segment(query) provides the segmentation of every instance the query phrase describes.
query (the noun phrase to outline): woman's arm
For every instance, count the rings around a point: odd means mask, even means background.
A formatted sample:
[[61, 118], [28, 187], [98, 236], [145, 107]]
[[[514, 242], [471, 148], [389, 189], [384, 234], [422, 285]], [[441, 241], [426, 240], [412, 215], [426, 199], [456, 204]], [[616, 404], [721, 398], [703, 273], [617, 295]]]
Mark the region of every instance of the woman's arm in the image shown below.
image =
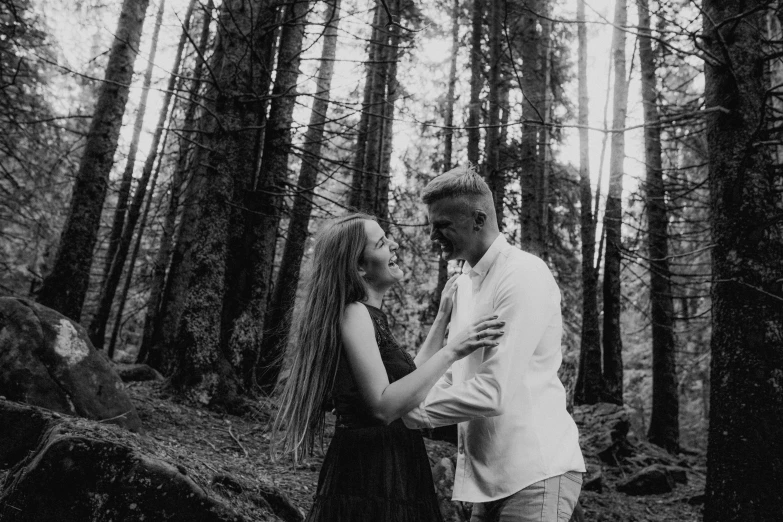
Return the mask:
[[494, 328], [500, 327], [500, 322], [495, 320], [486, 320], [478, 324], [457, 341], [451, 343], [435, 353], [415, 371], [390, 384], [379, 351], [371, 318], [366, 308], [358, 303], [352, 303], [346, 308], [341, 326], [343, 344], [360, 393], [371, 415], [387, 424], [395, 420], [419, 404], [425, 397], [427, 393], [453, 362], [467, 355], [479, 347], [497, 346], [496, 338], [503, 333]]

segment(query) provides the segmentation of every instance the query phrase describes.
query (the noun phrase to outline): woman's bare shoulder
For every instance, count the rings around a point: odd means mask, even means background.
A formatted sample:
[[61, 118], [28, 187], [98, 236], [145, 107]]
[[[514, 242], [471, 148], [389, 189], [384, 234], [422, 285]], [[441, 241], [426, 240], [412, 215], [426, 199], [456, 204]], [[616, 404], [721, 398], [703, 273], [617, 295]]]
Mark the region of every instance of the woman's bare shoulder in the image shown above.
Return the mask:
[[366, 307], [361, 302], [354, 302], [347, 305], [344, 311], [342, 322], [345, 325], [366, 324], [367, 322], [371, 322], [370, 314]]

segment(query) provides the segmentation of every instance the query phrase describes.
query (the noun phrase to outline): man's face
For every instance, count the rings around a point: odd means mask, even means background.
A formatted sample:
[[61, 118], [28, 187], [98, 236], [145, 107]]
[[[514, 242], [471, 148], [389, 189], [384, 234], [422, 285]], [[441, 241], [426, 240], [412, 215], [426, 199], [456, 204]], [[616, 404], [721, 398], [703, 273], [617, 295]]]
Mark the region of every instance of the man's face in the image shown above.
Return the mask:
[[430, 239], [438, 243], [441, 249], [442, 258], [447, 260], [462, 259], [467, 259], [473, 249], [476, 236], [473, 226], [473, 218], [466, 202], [459, 199], [444, 198], [428, 205], [428, 214], [431, 232]]

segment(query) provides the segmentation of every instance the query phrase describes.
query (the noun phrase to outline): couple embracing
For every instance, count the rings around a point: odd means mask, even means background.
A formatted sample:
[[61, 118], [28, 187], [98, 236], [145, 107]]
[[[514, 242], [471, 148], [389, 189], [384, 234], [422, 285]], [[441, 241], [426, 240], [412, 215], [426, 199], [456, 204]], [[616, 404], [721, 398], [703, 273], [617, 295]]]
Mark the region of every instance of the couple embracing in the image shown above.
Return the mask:
[[578, 498], [585, 469], [576, 425], [566, 410], [566, 394], [556, 372], [560, 365], [562, 324], [559, 288], [544, 261], [509, 244], [499, 231], [491, 190], [473, 169], [461, 167], [434, 178], [423, 191], [433, 241], [438, 242], [446, 259], [465, 260], [462, 273], [450, 278], [443, 291], [437, 316], [415, 360], [395, 342], [381, 308], [384, 294], [404, 276], [396, 261], [397, 245], [371, 216], [356, 214], [338, 219], [317, 238], [303, 307], [293, 338], [291, 373], [284, 390], [276, 427], [284, 426], [280, 448], [300, 456], [309, 452], [322, 431], [326, 411], [333, 408], [336, 414], [335, 433], [325, 457], [314, 502], [306, 521], [355, 522], [441, 522], [429, 464], [420, 429], [458, 424], [458, 451], [452, 499], [473, 503], [471, 522], [498, 521], [568, 522]]

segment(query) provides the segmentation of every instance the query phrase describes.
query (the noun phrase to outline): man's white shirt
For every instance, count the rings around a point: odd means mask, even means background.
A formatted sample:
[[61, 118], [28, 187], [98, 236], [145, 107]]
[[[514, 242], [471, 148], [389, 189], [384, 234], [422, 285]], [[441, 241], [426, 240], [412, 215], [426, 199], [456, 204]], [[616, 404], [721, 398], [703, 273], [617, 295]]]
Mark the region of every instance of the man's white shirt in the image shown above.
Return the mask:
[[561, 347], [562, 325], [559, 289], [545, 262], [508, 244], [501, 233], [474, 268], [466, 265], [456, 283], [457, 287], [450, 325], [450, 335], [459, 333], [484, 315], [496, 314], [505, 322], [498, 346], [479, 350], [455, 363], [431, 390], [421, 404], [402, 418], [408, 428], [430, 428], [458, 423], [458, 450], [453, 499], [470, 502], [486, 502], [506, 497], [538, 481], [570, 471], [585, 471], [576, 425], [566, 410], [566, 393], [556, 373], [562, 361]]

